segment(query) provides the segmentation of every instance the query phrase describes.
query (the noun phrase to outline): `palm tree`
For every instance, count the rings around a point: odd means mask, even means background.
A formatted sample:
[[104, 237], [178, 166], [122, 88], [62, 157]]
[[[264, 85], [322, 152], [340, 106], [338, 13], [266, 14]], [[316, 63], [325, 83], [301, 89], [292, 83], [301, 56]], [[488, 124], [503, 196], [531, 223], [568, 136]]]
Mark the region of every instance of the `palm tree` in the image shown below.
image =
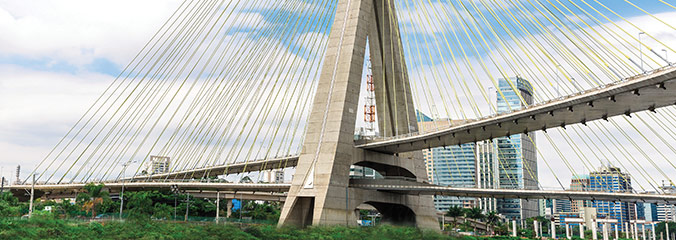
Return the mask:
[[[465, 216], [468, 218], [473, 219], [477, 221], [481, 221], [481, 220], [485, 219], [486, 216], [484, 215], [482, 210], [479, 208], [471, 208], [469, 209], [465, 209]], [[474, 228], [475, 233], [476, 232], [476, 228]]]
[[92, 218], [96, 217], [96, 206], [104, 201], [104, 197], [108, 197], [108, 192], [102, 191], [105, 184], [100, 184], [88, 183], [84, 188], [86, 192], [77, 197], [84, 199], [83, 209], [88, 212], [92, 212]]
[[483, 214], [483, 211], [479, 208], [469, 208], [471, 209], [466, 209], [465, 216], [468, 218], [473, 219], [479, 221], [483, 220], [487, 217]]
[[491, 230], [492, 226], [493, 226], [499, 222], [500, 218], [500, 216], [494, 211], [492, 211], [487, 214], [486, 219], [487, 224], [489, 233], [490, 232], [492, 232]]
[[455, 206], [451, 206], [445, 215], [450, 217], [454, 218], [453, 223], [453, 227], [455, 227], [457, 222], [457, 218], [463, 216], [463, 208]]

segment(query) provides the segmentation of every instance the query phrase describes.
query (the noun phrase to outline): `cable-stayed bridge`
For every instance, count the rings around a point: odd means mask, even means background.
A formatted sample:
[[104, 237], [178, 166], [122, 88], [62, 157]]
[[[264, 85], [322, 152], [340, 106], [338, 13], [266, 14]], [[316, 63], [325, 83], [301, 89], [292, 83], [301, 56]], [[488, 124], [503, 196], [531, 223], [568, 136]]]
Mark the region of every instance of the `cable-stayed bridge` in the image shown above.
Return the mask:
[[[665, 191], [659, 180], [673, 187], [675, 144], [676, 68], [666, 58], [676, 40], [667, 39], [676, 29], [666, 19], [674, 14], [653, 14], [627, 0], [630, 8], [643, 12], [660, 33], [636, 23], [637, 19], [624, 17], [602, 1], [533, 2], [484, 0], [439, 2], [379, 0], [291, 1], [271, 4], [257, 1], [235, 2], [215, 1], [184, 1], [145, 46], [33, 171], [37, 190], [61, 195], [79, 190], [87, 183], [104, 183], [112, 192], [121, 189], [165, 189], [173, 186], [198, 191], [250, 192], [250, 199], [282, 194], [285, 201], [280, 224], [310, 225], [355, 224], [357, 206], [367, 203], [377, 208], [388, 221], [410, 223], [427, 228], [437, 228], [433, 195], [484, 198], [554, 198], [578, 200], [674, 203], [676, 196]], [[493, 168], [483, 170], [478, 163], [469, 174], [476, 187], [459, 187], [436, 180], [460, 170], [457, 162], [439, 168], [423, 161], [433, 148], [459, 146], [477, 141], [495, 145], [487, 160]], [[613, 191], [606, 187], [619, 179], [591, 178], [583, 191], [566, 190], [562, 183], [563, 174], [577, 178], [612, 160], [632, 174], [619, 177], [630, 184]], [[230, 183], [223, 181], [270, 169], [288, 169], [294, 173], [290, 184]], [[543, 162], [562, 190], [543, 190], [537, 163]], [[368, 167], [382, 175], [383, 179], [350, 179], [350, 166]], [[362, 116], [371, 132], [367, 139], [355, 139], [354, 128], [361, 125]], [[360, 106], [363, 90], [371, 92], [375, 105]], [[16, 190], [34, 188], [28, 177], [22, 185], [11, 186]], [[535, 135], [545, 135], [545, 140], [535, 141]], [[664, 7], [676, 8], [659, 0]], [[431, 129], [423, 122], [435, 123]], [[486, 180], [491, 187], [479, 185]]]

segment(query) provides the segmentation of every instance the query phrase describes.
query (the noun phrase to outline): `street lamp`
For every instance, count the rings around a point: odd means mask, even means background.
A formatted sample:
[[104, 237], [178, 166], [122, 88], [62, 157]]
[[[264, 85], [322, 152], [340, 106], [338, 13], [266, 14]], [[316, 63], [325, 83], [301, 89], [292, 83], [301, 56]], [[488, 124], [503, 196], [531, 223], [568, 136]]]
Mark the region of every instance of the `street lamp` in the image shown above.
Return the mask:
[[640, 32], [638, 35], [639, 45], [639, 49], [640, 61], [641, 71], [645, 72], [644, 68], [643, 68], [642, 51], [642, 46], [641, 35], [645, 34], [645, 32]]
[[120, 195], [120, 201], [121, 203], [119, 213], [119, 217], [121, 220], [123, 216], [124, 200], [125, 181], [124, 179], [126, 179], [126, 171], [128, 166], [133, 163], [135, 163], [138, 161], [134, 161], [130, 160], [122, 164], [123, 168], [123, 172], [122, 189]]
[[666, 49], [662, 49], [662, 50], [664, 53], [665, 60], [670, 66], [670, 62], [668, 61], [667, 50]]
[[177, 218], [177, 198], [179, 191], [178, 185], [171, 185], [170, 187], [175, 199], [174, 219], [175, 221]]

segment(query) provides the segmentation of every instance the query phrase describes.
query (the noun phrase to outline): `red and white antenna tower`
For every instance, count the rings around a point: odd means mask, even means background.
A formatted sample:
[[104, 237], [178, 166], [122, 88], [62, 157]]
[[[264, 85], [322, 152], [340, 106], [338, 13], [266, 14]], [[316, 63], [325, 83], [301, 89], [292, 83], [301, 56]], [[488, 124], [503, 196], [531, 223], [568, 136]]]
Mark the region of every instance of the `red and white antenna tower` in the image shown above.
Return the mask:
[[374, 79], [373, 78], [370, 59], [367, 59], [367, 68], [366, 81], [367, 79], [366, 88], [366, 93], [364, 109], [365, 134], [367, 136], [376, 136], [375, 127], [376, 115]]

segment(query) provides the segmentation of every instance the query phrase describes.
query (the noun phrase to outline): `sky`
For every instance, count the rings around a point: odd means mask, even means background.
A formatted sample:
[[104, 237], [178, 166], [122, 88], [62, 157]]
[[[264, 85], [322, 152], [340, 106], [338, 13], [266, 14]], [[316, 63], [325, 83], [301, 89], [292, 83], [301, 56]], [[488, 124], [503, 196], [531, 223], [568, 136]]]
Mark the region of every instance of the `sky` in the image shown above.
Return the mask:
[[[131, 60], [134, 56], [181, 3], [177, 0], [113, 1], [99, 1], [71, 0], [57, 1], [35, 0], [0, 0], [0, 77], [0, 153], [0, 175], [13, 176], [17, 165], [22, 165], [22, 177], [26, 177], [32, 168], [49, 153], [52, 148]], [[411, 1], [402, 2], [397, 5], [403, 9], [400, 13], [404, 41], [410, 42], [415, 38], [422, 46], [423, 38], [432, 39], [442, 36], [444, 20], [430, 23], [414, 16], [423, 16]], [[599, 1], [611, 5], [617, 13], [648, 29], [661, 39], [670, 43], [676, 43], [676, 36], [672, 30], [663, 26], [659, 28], [649, 16], [627, 3], [615, 4], [616, 0]], [[439, 55], [431, 54], [431, 60], [420, 61], [415, 57], [417, 48], [408, 48], [406, 57], [412, 77], [419, 81], [426, 76], [431, 79], [444, 71], [444, 66], [451, 65], [450, 61], [444, 62]], [[676, 19], [676, 12], [657, 1], [637, 1], [640, 7], [665, 19]], [[544, 137], [539, 136], [537, 140], [553, 169], [565, 169], [564, 165]], [[556, 181], [541, 161], [539, 171], [544, 186], [557, 187]], [[461, 92], [460, 102], [467, 102], [471, 97], [479, 100], [482, 96], [468, 96]], [[477, 56], [470, 53], [467, 62], [478, 66]], [[482, 108], [484, 115], [488, 112], [488, 104], [478, 103], [477, 108]], [[271, 21], [254, 14], [251, 21]], [[560, 174], [563, 182], [569, 181], [570, 174]], [[484, 57], [499, 59], [498, 55], [484, 53]], [[420, 103], [423, 111], [428, 113], [429, 105]], [[323, 32], [308, 34], [319, 34], [318, 39], [327, 38]], [[430, 96], [431, 101], [441, 101], [440, 97]], [[246, 25], [252, 22], [236, 22], [235, 25]], [[433, 1], [433, 5], [444, 4], [444, 1]], [[459, 50], [451, 46], [442, 51]], [[562, 138], [554, 136], [556, 142], [564, 142]], [[284, 45], [293, 46], [294, 42], [283, 42]], [[672, 170], [665, 162], [662, 166], [666, 169]], [[612, 21], [619, 21], [618, 17], [612, 17]], [[452, 118], [460, 117], [449, 113]], [[489, 72], [498, 72], [490, 68]]]

